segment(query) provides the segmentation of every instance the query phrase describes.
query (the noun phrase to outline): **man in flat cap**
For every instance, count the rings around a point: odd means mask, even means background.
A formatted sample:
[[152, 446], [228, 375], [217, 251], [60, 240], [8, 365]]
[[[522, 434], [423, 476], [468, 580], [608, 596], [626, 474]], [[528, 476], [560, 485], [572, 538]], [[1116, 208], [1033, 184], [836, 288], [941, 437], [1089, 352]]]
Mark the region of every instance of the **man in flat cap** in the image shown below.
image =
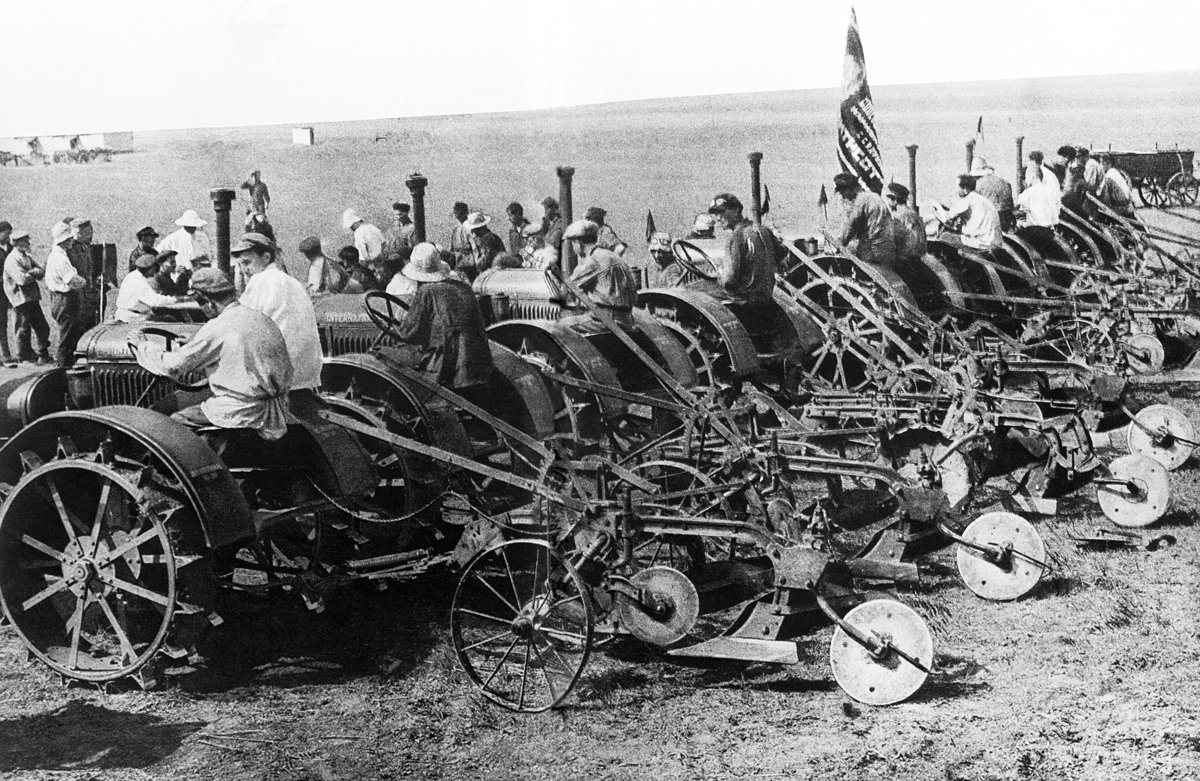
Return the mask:
[[513, 201], [506, 208], [506, 215], [509, 222], [507, 245], [508, 253], [517, 256], [522, 256], [526, 242], [523, 230], [531, 223], [525, 218], [523, 206], [518, 202]]
[[119, 287], [116, 299], [115, 319], [120, 322], [140, 322], [148, 319], [155, 307], [167, 306], [179, 302], [182, 298], [158, 293], [153, 289], [150, 280], [157, 273], [158, 259], [156, 255], [146, 254], [137, 257], [135, 270], [126, 274]]
[[900, 183], [892, 182], [885, 187], [884, 198], [892, 214], [895, 247], [898, 261], [905, 262], [918, 261], [926, 253], [927, 239], [924, 224], [915, 210], [908, 202], [909, 196], [909, 189]]
[[[0, 336], [0, 349], [2, 349], [4, 364], [11, 368], [17, 364], [12, 360], [9, 344], [8, 318], [10, 307], [10, 303], [6, 296], [0, 294]], [[15, 248], [15, 242], [12, 238], [13, 234], [13, 226], [7, 221], [0, 221], [0, 266]]]
[[261, 177], [261, 172], [256, 169], [250, 173], [249, 178], [239, 186], [248, 191], [249, 202], [247, 207], [245, 224], [248, 228], [255, 225], [260, 225], [267, 221], [267, 210], [271, 200], [268, 187]]
[[310, 262], [307, 278], [307, 292], [312, 296], [342, 292], [348, 280], [347, 272], [338, 261], [327, 257], [324, 253], [320, 239], [316, 237], [307, 237], [300, 242], [299, 251]]
[[891, 213], [883, 199], [874, 193], [863, 189], [857, 177], [852, 174], [843, 172], [834, 176], [834, 189], [841, 197], [845, 216], [839, 242], [860, 260], [889, 267], [895, 265], [896, 251]]
[[[3, 263], [3, 283], [5, 298], [12, 306], [15, 313], [17, 356], [20, 361], [45, 365], [53, 362], [49, 355], [49, 327], [41, 307], [41, 295], [38, 281], [45, 277], [45, 268], [38, 264], [30, 252], [30, 236], [26, 231], [18, 230], [12, 234], [13, 248]], [[31, 341], [31, 333], [37, 337], [37, 352], [35, 357]]]
[[288, 394], [293, 372], [284, 338], [278, 327], [269, 317], [239, 303], [232, 280], [219, 269], [201, 268], [191, 278], [192, 292], [209, 320], [187, 341], [166, 353], [161, 344], [143, 339], [133, 345], [139, 365], [152, 373], [182, 380], [201, 371], [207, 376], [211, 397], [199, 404], [176, 411], [172, 418], [192, 428], [214, 427], [253, 430], [266, 440], [277, 440], [286, 433], [289, 409]]
[[291, 406], [296, 415], [315, 410], [317, 403], [316, 393], [321, 383], [322, 352], [313, 304], [304, 286], [276, 262], [277, 248], [271, 240], [261, 234], [247, 233], [231, 247], [230, 253], [246, 282], [240, 303], [264, 314], [274, 321], [283, 335], [292, 367]]
[[71, 221], [73, 240], [66, 245], [67, 254], [77, 271], [88, 283], [80, 292], [80, 324], [81, 334], [99, 323], [102, 316], [100, 309], [100, 284], [93, 261], [92, 248], [94, 229], [89, 219]]
[[623, 255], [628, 245], [619, 238], [612, 227], [605, 222], [607, 213], [602, 207], [588, 207], [584, 218], [598, 225], [599, 231], [597, 242], [598, 247], [612, 251], [619, 255]]
[[159, 238], [159, 234], [150, 226], [145, 226], [136, 233], [138, 244], [130, 253], [128, 265], [128, 270], [131, 271], [136, 268], [135, 262], [138, 256], [149, 254], [152, 255], [157, 254], [154, 248], [155, 241]]
[[53, 248], [46, 261], [45, 284], [50, 293], [51, 313], [58, 327], [59, 343], [56, 352], [56, 364], [61, 367], [71, 366], [74, 362], [77, 343], [84, 331], [81, 316], [81, 291], [87, 287], [88, 281], [78, 273], [67, 252], [67, 247], [73, 240], [71, 227], [63, 221], [54, 225], [51, 232]]
[[710, 202], [709, 213], [715, 216], [721, 228], [729, 232], [726, 245], [725, 258], [715, 260], [717, 275], [716, 283], [705, 280], [691, 283], [688, 287], [702, 290], [725, 300], [748, 303], [766, 303], [771, 301], [775, 285], [777, 242], [771, 231], [743, 217], [743, 206], [737, 197], [729, 193], [720, 193]]
[[397, 253], [406, 248], [410, 250], [415, 244], [415, 236], [416, 226], [411, 217], [411, 204], [396, 201], [392, 205], [395, 220], [395, 224], [389, 232], [384, 244], [383, 254]]
[[[578, 262], [570, 278], [589, 298], [594, 305], [606, 311], [611, 318], [627, 328], [635, 326], [632, 313], [637, 297], [637, 284], [632, 270], [620, 256], [610, 250], [598, 246], [599, 227], [589, 220], [578, 220], [568, 225], [563, 237], [570, 242]], [[563, 318], [560, 323], [591, 328], [594, 321], [589, 313], [578, 316]]]

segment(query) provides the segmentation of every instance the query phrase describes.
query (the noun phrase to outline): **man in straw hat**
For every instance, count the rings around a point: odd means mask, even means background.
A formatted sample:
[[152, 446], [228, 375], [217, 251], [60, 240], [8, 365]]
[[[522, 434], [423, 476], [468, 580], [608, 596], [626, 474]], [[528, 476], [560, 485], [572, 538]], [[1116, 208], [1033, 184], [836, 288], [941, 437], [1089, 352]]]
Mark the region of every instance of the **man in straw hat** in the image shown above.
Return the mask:
[[891, 212], [881, 197], [872, 192], [863, 189], [857, 177], [852, 174], [843, 172], [834, 176], [834, 190], [841, 196], [845, 217], [838, 241], [860, 260], [886, 266], [895, 265], [896, 251]]
[[246, 233], [229, 250], [246, 283], [239, 303], [269, 317], [282, 332], [293, 370], [291, 408], [299, 415], [315, 410], [317, 402], [316, 394], [321, 384], [322, 352], [313, 303], [303, 284], [276, 263], [277, 246], [263, 234]]
[[976, 178], [976, 192], [990, 201], [996, 208], [1001, 220], [1001, 229], [1005, 231], [1012, 230], [1015, 225], [1013, 214], [1014, 208], [1013, 188], [1010, 184], [995, 173], [994, 169], [981, 157], [975, 157], [972, 161], [970, 175]]
[[202, 268], [191, 277], [192, 290], [201, 308], [209, 319], [188, 341], [169, 352], [164, 351], [163, 345], [141, 338], [133, 344], [138, 363], [152, 373], [181, 380], [197, 372], [205, 373], [212, 396], [201, 403], [175, 412], [172, 418], [192, 428], [214, 427], [233, 429], [252, 429], [265, 439], [276, 440], [286, 434], [288, 417], [288, 389], [292, 382], [292, 369], [283, 335], [271, 319], [259, 312], [239, 304], [232, 280], [219, 269]]
[[50, 293], [51, 313], [59, 329], [59, 342], [56, 352], [56, 361], [59, 366], [66, 367], [74, 363], [74, 354], [77, 343], [84, 330], [81, 319], [81, 292], [88, 284], [86, 279], [80, 275], [68, 256], [67, 247], [73, 240], [71, 226], [60, 221], [52, 227], [52, 249], [47, 259], [45, 277], [45, 283]]
[[[605, 310], [612, 318], [625, 327], [632, 327], [634, 323], [632, 313], [637, 297], [637, 285], [632, 270], [616, 253], [598, 246], [599, 227], [589, 220], [577, 220], [569, 225], [564, 233], [564, 239], [570, 242], [578, 261], [570, 279], [583, 290], [594, 305]], [[588, 315], [562, 319], [565, 324], [588, 327], [587, 322], [593, 319]]]
[[468, 234], [471, 250], [470, 256], [459, 263], [457, 270], [472, 281], [477, 275], [492, 267], [494, 259], [506, 251], [504, 241], [488, 227], [491, 221], [490, 217], [480, 212], [470, 213], [462, 225]]
[[153, 289], [151, 279], [156, 275], [158, 268], [158, 256], [151, 254], [144, 254], [135, 259], [135, 270], [127, 273], [121, 283], [117, 293], [115, 319], [120, 322], [140, 322], [149, 318], [153, 308], [171, 305], [185, 299], [170, 295], [160, 294]]
[[401, 273], [418, 284], [408, 312], [393, 334], [405, 344], [398, 347], [381, 349], [386, 360], [423, 371], [442, 385], [454, 388], [466, 388], [488, 384], [493, 369], [490, 348], [478, 304], [469, 286], [450, 277], [451, 269], [442, 259], [436, 245], [425, 242], [417, 244]]
[[368, 267], [382, 255], [384, 241], [384, 236], [378, 227], [365, 221], [354, 208], [347, 208], [342, 214], [342, 227], [353, 235], [354, 245], [359, 253], [360, 261]]
[[206, 260], [211, 257], [211, 248], [208, 236], [202, 229], [208, 223], [193, 209], [188, 209], [174, 222], [179, 228], [156, 245], [155, 250], [160, 253], [166, 250], [173, 250], [177, 252], [176, 260], [178, 268], [182, 271], [192, 272], [197, 260], [202, 259]]
[[[37, 263], [30, 253], [30, 236], [26, 231], [18, 230], [12, 234], [13, 249], [8, 255], [3, 265], [3, 283], [5, 296], [15, 311], [17, 346], [17, 358], [22, 361], [44, 365], [52, 362], [49, 353], [49, 327], [41, 307], [41, 295], [38, 281], [45, 277], [45, 269]], [[37, 338], [38, 346], [36, 358], [31, 343], [31, 331]]]

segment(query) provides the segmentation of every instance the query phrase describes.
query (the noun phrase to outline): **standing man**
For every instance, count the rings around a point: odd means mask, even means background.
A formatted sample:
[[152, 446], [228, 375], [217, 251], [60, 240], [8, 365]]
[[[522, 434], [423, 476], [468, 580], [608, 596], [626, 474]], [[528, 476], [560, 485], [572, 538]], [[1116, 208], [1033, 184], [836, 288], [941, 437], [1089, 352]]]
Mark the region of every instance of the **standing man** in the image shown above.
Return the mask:
[[72, 223], [73, 240], [67, 247], [67, 253], [77, 271], [88, 283], [80, 292], [80, 334], [99, 323], [101, 318], [99, 280], [94, 268], [91, 250], [94, 230], [90, 220], [86, 219]]
[[384, 249], [384, 254], [400, 252], [403, 248], [411, 249], [414, 245], [414, 239], [416, 226], [410, 217], [411, 207], [408, 203], [394, 202], [392, 206], [395, 218], [395, 225], [389, 233]]
[[70, 367], [74, 362], [76, 345], [84, 329], [80, 327], [80, 293], [87, 285], [87, 281], [77, 272], [67, 253], [67, 247], [72, 240], [70, 225], [60, 222], [52, 228], [52, 239], [53, 247], [46, 262], [45, 281], [51, 297], [51, 313], [59, 329], [59, 342], [56, 352], [56, 364], [61, 367]]
[[128, 270], [131, 271], [135, 268], [135, 260], [141, 255], [152, 255], [156, 254], [154, 246], [155, 240], [159, 238], [159, 234], [150, 226], [145, 226], [136, 233], [138, 244], [132, 251], [129, 257]]
[[975, 192], [976, 178], [966, 173], [958, 177], [959, 197], [957, 203], [948, 210], [939, 206], [934, 208], [942, 221], [948, 223], [954, 220], [962, 220], [960, 239], [962, 246], [985, 253], [989, 253], [1003, 244], [999, 214], [992, 202]]
[[259, 224], [267, 220], [267, 209], [270, 203], [270, 196], [267, 184], [261, 180], [261, 171], [255, 170], [250, 173], [249, 179], [241, 184], [241, 188], [248, 190], [249, 204], [246, 211], [246, 226]]
[[35, 358], [31, 342], [31, 331], [37, 338], [38, 345], [36, 359], [38, 366], [52, 363], [49, 353], [49, 327], [41, 307], [41, 296], [38, 280], [45, 277], [45, 269], [37, 263], [29, 252], [30, 242], [29, 233], [17, 230], [12, 236], [13, 249], [8, 255], [3, 265], [3, 278], [4, 296], [15, 312], [18, 360], [34, 364]]
[[508, 238], [508, 253], [518, 257], [522, 255], [525, 244], [524, 228], [531, 223], [524, 217], [523, 206], [518, 202], [511, 202], [505, 211], [509, 221]]
[[455, 223], [449, 238], [449, 251], [454, 257], [455, 268], [471, 257], [471, 248], [469, 236], [464, 224], [469, 214], [469, 206], [463, 202], [457, 202], [453, 204], [452, 213]]
[[342, 221], [343, 228], [353, 233], [354, 245], [358, 249], [360, 261], [370, 269], [381, 258], [384, 241], [382, 233], [377, 227], [361, 218], [353, 208], [347, 208], [343, 214]]
[[991, 201], [996, 208], [1000, 218], [1002, 231], [1011, 230], [1014, 225], [1013, 214], [1014, 203], [1012, 186], [996, 174], [993, 168], [989, 166], [984, 158], [973, 158], [971, 175], [976, 177], [976, 192]]
[[860, 260], [885, 266], [894, 266], [896, 255], [892, 215], [882, 198], [862, 188], [858, 179], [852, 174], [843, 172], [836, 175], [834, 179], [835, 191], [841, 196], [845, 217], [839, 241]]
[[558, 267], [562, 254], [562, 243], [566, 226], [559, 210], [559, 205], [556, 199], [548, 196], [542, 200], [543, 212], [542, 224], [545, 248], [552, 251], [552, 264]]
[[637, 285], [632, 270], [615, 252], [598, 246], [599, 226], [588, 220], [579, 220], [570, 224], [564, 233], [564, 238], [570, 242], [577, 259], [577, 264], [570, 277], [571, 281], [578, 285], [595, 305], [606, 310], [608, 314], [622, 326], [633, 327], [632, 311], [637, 299]]
[[289, 388], [290, 404], [293, 411], [300, 415], [314, 411], [318, 404], [317, 392], [321, 383], [322, 352], [314, 308], [305, 287], [276, 263], [277, 248], [271, 240], [261, 234], [247, 233], [229, 250], [247, 283], [240, 299], [242, 305], [267, 315], [278, 327], [283, 336], [293, 371], [292, 382]]
[[401, 274], [418, 284], [409, 309], [395, 335], [405, 344], [396, 348], [382, 348], [387, 360], [425, 372], [443, 386], [457, 389], [487, 385], [493, 369], [490, 349], [479, 307], [469, 285], [451, 278], [449, 266], [440, 259], [438, 249], [426, 241], [417, 245]]
[[158, 261], [156, 255], [140, 255], [136, 261], [136, 269], [126, 274], [121, 283], [116, 299], [115, 319], [120, 322], [130, 323], [143, 321], [149, 318], [153, 308], [170, 305], [181, 301], [178, 297], [159, 293], [154, 290], [150, 280], [157, 273]]
[[919, 260], [926, 253], [927, 239], [924, 225], [916, 211], [908, 204], [909, 192], [908, 188], [901, 184], [893, 182], [888, 184], [884, 197], [893, 217], [893, 233], [897, 259], [901, 261], [910, 261]]
[[327, 293], [340, 293], [345, 288], [348, 277], [346, 272], [338, 262], [325, 256], [319, 237], [307, 237], [299, 244], [299, 252], [310, 262], [307, 278], [307, 292], [311, 297]]
[[209, 319], [188, 341], [169, 352], [164, 351], [162, 345], [144, 341], [136, 346], [135, 352], [139, 365], [155, 374], [180, 379], [200, 370], [206, 373], [211, 396], [199, 404], [176, 411], [171, 418], [191, 428], [215, 427], [234, 429], [253, 429], [266, 440], [278, 440], [286, 434], [289, 408], [288, 389], [291, 385], [293, 373], [283, 335], [272, 320], [261, 313], [239, 304], [232, 281], [220, 269], [202, 268], [192, 277], [192, 289], [201, 308]]
[[[16, 365], [12, 359], [9, 344], [9, 335], [8, 326], [10, 303], [6, 296], [0, 294], [0, 348], [3, 354], [3, 363], [11, 367]], [[0, 221], [0, 266], [13, 251], [16, 243], [12, 238], [13, 232], [11, 224], [7, 221]]]
[[13, 230], [12, 225], [7, 221], [0, 221], [0, 257], [6, 258], [9, 253], [14, 249], [15, 242], [12, 238]]
[[181, 271], [192, 272], [197, 260], [202, 259], [206, 261], [211, 258], [211, 248], [208, 236], [201, 229], [208, 223], [193, 209], [188, 209], [174, 222], [180, 228], [166, 237], [154, 247], [159, 254], [165, 250], [174, 250], [177, 254], [177, 265]]
[[491, 218], [480, 212], [473, 212], [462, 225], [468, 233], [471, 247], [471, 256], [456, 268], [472, 282], [478, 274], [492, 267], [493, 261], [499, 254], [506, 252], [503, 240], [488, 228]]
[[593, 206], [588, 208], [585, 214], [585, 219], [597, 224], [599, 231], [597, 246], [614, 252], [619, 255], [623, 255], [627, 248], [627, 244], [619, 239], [612, 227], [605, 222], [607, 212], [602, 208]]

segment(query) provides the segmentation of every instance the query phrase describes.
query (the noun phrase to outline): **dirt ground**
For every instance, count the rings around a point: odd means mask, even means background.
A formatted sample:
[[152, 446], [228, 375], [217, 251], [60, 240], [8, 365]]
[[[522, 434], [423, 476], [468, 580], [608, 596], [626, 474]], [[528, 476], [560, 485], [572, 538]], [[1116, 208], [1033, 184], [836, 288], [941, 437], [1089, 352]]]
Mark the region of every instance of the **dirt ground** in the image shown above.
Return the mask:
[[[153, 692], [67, 686], [31, 663], [9, 627], [0, 628], [0, 777], [28, 779], [172, 779], [544, 778], [811, 778], [996, 780], [1001, 779], [1200, 779], [1200, 627], [1196, 619], [1199, 530], [1193, 508], [1200, 495], [1200, 474], [1194, 462], [1173, 475], [1173, 510], [1152, 531], [1174, 535], [1178, 544], [1159, 550], [1079, 551], [1069, 536], [1104, 522], [1087, 491], [1065, 503], [1061, 515], [1038, 526], [1055, 561], [1055, 571], [1032, 597], [1013, 603], [988, 603], [973, 596], [956, 580], [946, 554], [923, 585], [897, 594], [920, 611], [936, 633], [936, 672], [914, 699], [898, 706], [877, 709], [855, 703], [834, 684], [828, 665], [828, 628], [803, 643], [801, 665], [680, 664], [630, 639], [596, 653], [567, 708], [539, 716], [518, 716], [485, 704], [457, 665], [449, 640], [447, 611], [454, 578], [446, 573], [388, 590], [345, 590], [319, 615], [295, 603], [237, 600], [222, 608], [226, 623], [202, 647], [207, 664]], [[1189, 398], [1180, 404], [1196, 420], [1200, 406]]]

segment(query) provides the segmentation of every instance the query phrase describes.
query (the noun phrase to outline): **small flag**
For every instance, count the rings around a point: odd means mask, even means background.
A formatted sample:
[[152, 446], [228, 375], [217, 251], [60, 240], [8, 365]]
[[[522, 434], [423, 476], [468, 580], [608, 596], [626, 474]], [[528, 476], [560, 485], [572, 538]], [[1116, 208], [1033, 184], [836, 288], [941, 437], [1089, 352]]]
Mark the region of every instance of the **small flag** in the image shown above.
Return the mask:
[[842, 171], [856, 175], [866, 187], [877, 194], [882, 191], [882, 164], [877, 133], [874, 126], [874, 110], [870, 90], [866, 79], [865, 62], [855, 12], [851, 8], [851, 18], [847, 35], [843, 77], [843, 95], [840, 111], [840, 121], [838, 133], [838, 156]]
[[770, 211], [770, 194], [768, 186], [764, 185], [764, 193], [765, 193], [761, 208], [760, 216], [764, 216]]
[[824, 224], [828, 219], [828, 210], [827, 208], [829, 200], [827, 194], [826, 189], [824, 184], [822, 184], [818, 201], [818, 207]]
[[645, 237], [648, 244], [656, 230], [655, 222], [651, 210], [648, 210], [647, 214], [645, 232]]

